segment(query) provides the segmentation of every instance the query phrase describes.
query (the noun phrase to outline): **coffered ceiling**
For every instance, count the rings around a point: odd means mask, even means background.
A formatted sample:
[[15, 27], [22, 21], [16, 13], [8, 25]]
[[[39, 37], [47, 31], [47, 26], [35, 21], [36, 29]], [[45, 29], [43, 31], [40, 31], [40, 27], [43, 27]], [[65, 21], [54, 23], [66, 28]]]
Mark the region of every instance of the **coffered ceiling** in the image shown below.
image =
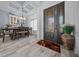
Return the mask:
[[[31, 11], [38, 7], [40, 3], [40, 1], [12, 1], [8, 3], [10, 4], [9, 5], [8, 9], [10, 13], [14, 13], [15, 14], [19, 13], [19, 14], [23, 12], [25, 14], [26, 14]], [[23, 10], [22, 12], [22, 8], [23, 6]]]

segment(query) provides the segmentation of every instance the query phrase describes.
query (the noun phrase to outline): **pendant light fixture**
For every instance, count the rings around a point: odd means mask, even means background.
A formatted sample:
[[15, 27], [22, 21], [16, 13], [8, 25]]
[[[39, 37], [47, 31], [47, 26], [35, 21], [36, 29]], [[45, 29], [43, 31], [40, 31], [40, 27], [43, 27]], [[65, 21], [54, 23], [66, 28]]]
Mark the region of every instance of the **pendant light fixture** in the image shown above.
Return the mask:
[[23, 3], [21, 6], [22, 10], [21, 13], [22, 11], [21, 20], [21, 26], [23, 26], [24, 22], [23, 11]]

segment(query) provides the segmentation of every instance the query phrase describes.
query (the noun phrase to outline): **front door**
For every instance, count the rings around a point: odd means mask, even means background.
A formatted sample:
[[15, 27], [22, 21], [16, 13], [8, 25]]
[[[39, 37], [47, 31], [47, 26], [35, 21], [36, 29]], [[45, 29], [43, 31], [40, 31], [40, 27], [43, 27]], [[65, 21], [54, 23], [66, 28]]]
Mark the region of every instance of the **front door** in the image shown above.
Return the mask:
[[44, 10], [44, 39], [49, 39], [57, 43], [59, 43], [60, 39], [60, 34], [61, 36], [60, 29], [61, 27], [64, 23], [64, 3], [59, 3], [61, 4], [58, 4], [54, 6]]

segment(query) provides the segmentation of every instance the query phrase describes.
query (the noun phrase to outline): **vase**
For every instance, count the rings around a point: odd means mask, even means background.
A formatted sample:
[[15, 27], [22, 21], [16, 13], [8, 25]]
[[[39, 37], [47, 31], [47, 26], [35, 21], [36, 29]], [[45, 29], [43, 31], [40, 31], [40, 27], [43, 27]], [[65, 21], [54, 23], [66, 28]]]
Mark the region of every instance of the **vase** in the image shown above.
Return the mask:
[[73, 35], [67, 34], [66, 33], [61, 36], [63, 43], [65, 49], [70, 50], [74, 50], [75, 44], [75, 37]]

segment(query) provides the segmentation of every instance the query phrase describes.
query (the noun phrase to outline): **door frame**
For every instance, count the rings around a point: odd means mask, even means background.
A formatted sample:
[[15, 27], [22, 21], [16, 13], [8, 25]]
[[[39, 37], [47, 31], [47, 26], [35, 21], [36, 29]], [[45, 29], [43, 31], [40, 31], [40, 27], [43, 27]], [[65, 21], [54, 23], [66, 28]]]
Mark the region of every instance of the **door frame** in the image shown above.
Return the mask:
[[[64, 1], [57, 4], [52, 6], [45, 9], [44, 8], [43, 15], [44, 15], [43, 20], [43, 24], [44, 28], [43, 26], [44, 35], [43, 38], [45, 38], [45, 11], [51, 8], [54, 8], [55, 6], [63, 4], [64, 6], [64, 13], [63, 20], [64, 18], [63, 23], [64, 25], [65, 21], [65, 2]], [[58, 17], [57, 16], [57, 18], [58, 18]]]

